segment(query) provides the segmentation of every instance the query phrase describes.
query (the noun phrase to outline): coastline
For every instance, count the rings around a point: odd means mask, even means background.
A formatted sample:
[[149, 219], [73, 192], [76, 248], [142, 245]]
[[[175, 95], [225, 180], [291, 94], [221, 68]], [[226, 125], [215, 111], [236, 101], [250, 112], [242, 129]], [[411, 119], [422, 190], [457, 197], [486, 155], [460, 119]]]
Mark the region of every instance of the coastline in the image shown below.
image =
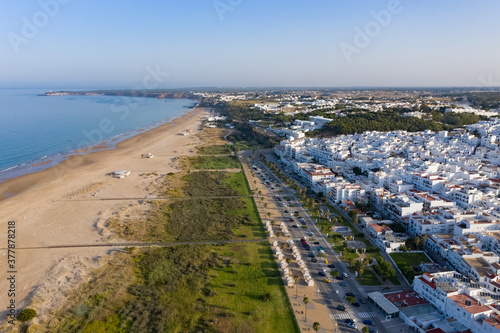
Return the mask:
[[151, 132], [173, 123], [201, 108], [195, 107], [189, 107], [183, 112], [151, 124], [150, 126], [119, 134], [95, 145], [81, 150], [74, 150], [63, 154], [63, 152], [38, 160], [18, 166], [11, 167], [5, 172], [0, 173], [1, 175], [6, 174], [5, 178], [0, 178], [0, 202], [18, 194], [36, 185], [50, 180], [51, 176], [59, 175], [66, 170], [91, 163], [95, 160], [101, 158], [101, 155], [93, 155], [95, 154], [117, 149], [122, 149], [128, 147], [134, 138], [138, 138]]
[[[57, 165], [74, 155], [80, 155], [87, 154], [102, 150], [106, 150], [115, 148], [117, 144], [140, 134], [144, 132], [149, 131], [181, 117], [190, 112], [198, 105], [200, 99], [189, 99], [189, 102], [182, 109], [178, 109], [172, 114], [159, 115], [159, 120], [151, 119], [149, 123], [144, 124], [133, 129], [129, 124], [128, 128], [124, 128], [123, 132], [113, 133], [113, 136], [104, 135], [99, 142], [92, 142], [96, 139], [91, 139], [87, 146], [82, 144], [83, 140], [79, 145], [63, 147], [61, 146], [59, 151], [44, 151], [43, 146], [38, 156], [32, 156], [30, 160], [18, 161], [16, 165], [2, 164], [0, 171], [0, 184], [12, 179], [29, 174], [38, 172]], [[16, 193], [5, 193], [0, 190], [0, 201], [6, 198]], [[151, 101], [154, 98], [146, 98]]]
[[[65, 292], [88, 279], [88, 273], [93, 269], [101, 266], [107, 259], [109, 253], [122, 250], [119, 246], [94, 246], [121, 243], [107, 228], [107, 222], [110, 218], [121, 217], [130, 209], [141, 210], [147, 209], [143, 198], [156, 197], [157, 185], [167, 173], [178, 171], [177, 161], [179, 156], [194, 155], [194, 147], [200, 144], [201, 140], [196, 134], [200, 132], [202, 121], [208, 114], [208, 109], [197, 107], [187, 112], [179, 118], [118, 143], [115, 148], [79, 155], [73, 155], [54, 167], [8, 180], [0, 184], [0, 193], [16, 193], [0, 202], [0, 246], [6, 253], [8, 222], [15, 221], [16, 295], [17, 310], [32, 304], [42, 310], [41, 317], [58, 306], [60, 298], [65, 297]], [[6, 295], [9, 288], [6, 273], [9, 269], [5, 260], [1, 267], [3, 271], [0, 284], [0, 294]], [[118, 170], [130, 170], [132, 174], [122, 179], [113, 177], [109, 174]], [[152, 153], [154, 158], [141, 158], [145, 153]], [[187, 131], [192, 134], [186, 136], [179, 134]], [[5, 318], [5, 309], [0, 314]]]

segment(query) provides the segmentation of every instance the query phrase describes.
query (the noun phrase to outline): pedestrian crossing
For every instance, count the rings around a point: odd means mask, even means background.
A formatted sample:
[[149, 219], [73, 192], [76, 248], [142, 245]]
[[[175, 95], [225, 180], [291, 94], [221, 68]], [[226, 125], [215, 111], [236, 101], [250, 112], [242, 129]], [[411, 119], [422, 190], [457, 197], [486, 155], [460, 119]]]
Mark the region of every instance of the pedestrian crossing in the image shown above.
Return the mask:
[[349, 314], [347, 313], [341, 313], [339, 314], [330, 314], [330, 318], [333, 319], [339, 320], [340, 319], [351, 319]]
[[[331, 314], [329, 315], [331, 319], [340, 320], [347, 319], [351, 319], [349, 313], [338, 313], [334, 314]], [[376, 314], [373, 312], [358, 312], [357, 315], [358, 317], [363, 319], [372, 318], [376, 317]]]
[[360, 312], [356, 315], [358, 315], [358, 317], [365, 319], [365, 318], [369, 318], [376, 317], [376, 314], [373, 312]]

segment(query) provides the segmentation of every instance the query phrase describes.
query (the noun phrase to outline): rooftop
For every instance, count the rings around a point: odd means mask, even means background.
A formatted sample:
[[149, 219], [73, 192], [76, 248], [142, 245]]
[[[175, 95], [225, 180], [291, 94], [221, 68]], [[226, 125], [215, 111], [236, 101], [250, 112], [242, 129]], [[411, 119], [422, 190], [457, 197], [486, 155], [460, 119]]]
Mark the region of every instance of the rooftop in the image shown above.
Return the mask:
[[400, 309], [404, 307], [408, 307], [418, 305], [425, 304], [429, 304], [423, 297], [419, 296], [417, 292], [411, 291], [405, 291], [403, 292], [398, 292], [389, 294], [385, 294], [384, 297], [390, 302]]

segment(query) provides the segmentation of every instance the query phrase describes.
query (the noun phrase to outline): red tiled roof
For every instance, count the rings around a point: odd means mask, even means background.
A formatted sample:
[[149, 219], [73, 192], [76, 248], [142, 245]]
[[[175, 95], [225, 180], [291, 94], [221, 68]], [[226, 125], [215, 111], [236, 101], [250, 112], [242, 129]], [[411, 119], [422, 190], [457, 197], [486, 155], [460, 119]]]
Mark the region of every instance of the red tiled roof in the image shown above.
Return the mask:
[[423, 278], [424, 277], [419, 277], [419, 281], [420, 280], [424, 283], [431, 287], [431, 288], [435, 290], [436, 289], [436, 285], [435, 282], [429, 281]]

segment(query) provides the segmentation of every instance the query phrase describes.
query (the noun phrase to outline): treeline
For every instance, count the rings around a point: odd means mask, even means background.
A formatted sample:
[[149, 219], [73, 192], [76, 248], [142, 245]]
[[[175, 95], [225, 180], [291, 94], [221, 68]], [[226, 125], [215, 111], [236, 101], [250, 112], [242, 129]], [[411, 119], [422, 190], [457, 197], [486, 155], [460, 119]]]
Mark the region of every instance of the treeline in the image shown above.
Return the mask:
[[333, 120], [325, 125], [321, 130], [311, 132], [311, 136], [320, 135], [320, 136], [362, 133], [366, 131], [379, 131], [383, 132], [399, 130], [404, 130], [410, 132], [422, 131], [426, 130], [439, 131], [450, 128], [446, 125], [440, 124], [432, 120], [426, 120], [414, 117], [402, 117], [399, 113], [392, 111], [385, 112], [378, 112], [356, 113], [348, 114], [345, 116], [332, 118]]
[[486, 110], [495, 109], [500, 108], [500, 92], [472, 92], [467, 94], [467, 99], [474, 107], [479, 108]]

